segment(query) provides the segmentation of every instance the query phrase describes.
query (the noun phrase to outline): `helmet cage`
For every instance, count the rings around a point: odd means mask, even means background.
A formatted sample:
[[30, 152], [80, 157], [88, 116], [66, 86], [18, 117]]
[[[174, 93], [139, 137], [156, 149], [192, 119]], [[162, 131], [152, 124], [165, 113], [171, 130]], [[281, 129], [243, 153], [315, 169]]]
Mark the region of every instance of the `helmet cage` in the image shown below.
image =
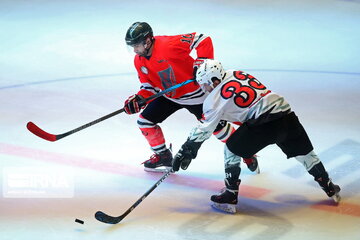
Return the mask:
[[208, 91], [207, 85], [208, 86], [212, 89], [214, 88], [214, 84], [213, 86], [215, 80], [220, 80], [221, 82], [224, 76], [225, 76], [225, 72], [220, 62], [216, 60], [206, 59], [200, 66], [197, 70], [196, 75], [196, 80], [201, 87], [204, 91]]

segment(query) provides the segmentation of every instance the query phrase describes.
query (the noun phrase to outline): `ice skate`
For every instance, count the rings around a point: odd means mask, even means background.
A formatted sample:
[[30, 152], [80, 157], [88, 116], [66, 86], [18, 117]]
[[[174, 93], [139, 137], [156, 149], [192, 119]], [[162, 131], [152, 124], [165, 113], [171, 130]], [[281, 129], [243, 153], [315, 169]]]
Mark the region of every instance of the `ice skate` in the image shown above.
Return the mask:
[[172, 151], [171, 153], [170, 149], [166, 149], [166, 150], [157, 154], [158, 153], [153, 154], [150, 158], [150, 159], [144, 162], [144, 170], [150, 172], [165, 172], [172, 169], [172, 161], [173, 157], [172, 156]]
[[227, 179], [225, 179], [225, 183], [226, 187], [222, 189], [222, 191], [217, 195], [212, 195], [211, 198], [212, 203], [213, 201], [212, 207], [219, 210], [229, 213], [235, 214], [236, 212], [236, 207], [238, 200], [238, 193], [239, 185], [241, 181], [239, 180], [232, 184], [229, 184]]
[[255, 172], [258, 174], [260, 173], [260, 171], [257, 159], [257, 155], [254, 155], [250, 158], [243, 158], [244, 164], [245, 162], [247, 166], [250, 171]]
[[339, 193], [341, 189], [339, 186], [340, 185], [336, 185], [331, 182], [331, 179], [329, 179], [328, 186], [325, 190], [323, 187], [323, 189], [329, 197], [334, 198], [332, 199], [336, 202], [334, 203], [339, 203], [341, 201], [341, 197]]
[[236, 204], [231, 204], [221, 203], [223, 204], [214, 202], [213, 203], [211, 206], [216, 209], [219, 210], [229, 213], [234, 214], [236, 213]]
[[339, 193], [341, 189], [340, 188], [338, 185], [334, 185], [334, 188], [335, 192], [333, 196], [331, 196], [336, 203], [339, 203], [341, 201], [341, 197]]
[[317, 178], [319, 179], [315, 179], [319, 184], [321, 187], [329, 197], [334, 198], [332, 199], [336, 202], [334, 203], [338, 203], [341, 201], [341, 197], [339, 193], [341, 189], [338, 185], [333, 184], [330, 178], [326, 180], [325, 180], [322, 178]]

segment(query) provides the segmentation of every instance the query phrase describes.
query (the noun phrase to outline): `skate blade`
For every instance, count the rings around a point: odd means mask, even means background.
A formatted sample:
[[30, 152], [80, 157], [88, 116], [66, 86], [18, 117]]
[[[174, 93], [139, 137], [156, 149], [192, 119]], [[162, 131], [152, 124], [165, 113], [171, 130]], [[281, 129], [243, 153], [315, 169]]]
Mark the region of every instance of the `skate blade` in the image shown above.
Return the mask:
[[332, 197], [335, 202], [335, 203], [339, 203], [341, 201], [341, 197], [338, 192], [337, 194], [336, 192], [336, 194], [332, 196]]
[[150, 168], [144, 167], [144, 171], [151, 172], [164, 173], [172, 169], [172, 167], [168, 167], [162, 166], [163, 167], [154, 168]]
[[236, 213], [236, 206], [235, 204], [217, 203], [213, 203], [211, 206], [216, 209], [229, 213], [234, 214]]
[[260, 174], [260, 170], [259, 165], [254, 172], [257, 172], [255, 173]]

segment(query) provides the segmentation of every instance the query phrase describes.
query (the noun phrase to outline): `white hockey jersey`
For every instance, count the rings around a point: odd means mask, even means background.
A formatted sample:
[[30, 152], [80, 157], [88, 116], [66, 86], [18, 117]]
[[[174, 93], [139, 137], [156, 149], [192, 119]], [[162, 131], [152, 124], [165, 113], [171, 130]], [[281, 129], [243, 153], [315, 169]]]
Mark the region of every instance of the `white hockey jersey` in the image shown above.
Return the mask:
[[203, 118], [197, 127], [193, 129], [188, 139], [198, 142], [201, 142], [209, 138], [212, 134], [220, 120], [225, 120], [240, 125], [246, 122], [248, 125], [256, 125], [277, 119], [291, 112], [290, 106], [283, 97], [269, 90], [259, 81], [251, 75], [241, 71], [237, 71], [229, 70], [222, 81], [206, 98], [203, 105]]

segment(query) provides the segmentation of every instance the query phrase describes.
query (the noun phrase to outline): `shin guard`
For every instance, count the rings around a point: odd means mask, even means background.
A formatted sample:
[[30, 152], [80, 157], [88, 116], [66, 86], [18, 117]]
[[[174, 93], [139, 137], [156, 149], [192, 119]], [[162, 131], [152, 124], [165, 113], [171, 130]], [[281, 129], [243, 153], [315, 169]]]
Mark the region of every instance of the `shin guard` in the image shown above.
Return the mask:
[[145, 119], [140, 115], [140, 116], [137, 122], [140, 130], [148, 142], [151, 148], [154, 152], [159, 153], [165, 150], [166, 150], [165, 139], [162, 130], [160, 126], [149, 121]]

